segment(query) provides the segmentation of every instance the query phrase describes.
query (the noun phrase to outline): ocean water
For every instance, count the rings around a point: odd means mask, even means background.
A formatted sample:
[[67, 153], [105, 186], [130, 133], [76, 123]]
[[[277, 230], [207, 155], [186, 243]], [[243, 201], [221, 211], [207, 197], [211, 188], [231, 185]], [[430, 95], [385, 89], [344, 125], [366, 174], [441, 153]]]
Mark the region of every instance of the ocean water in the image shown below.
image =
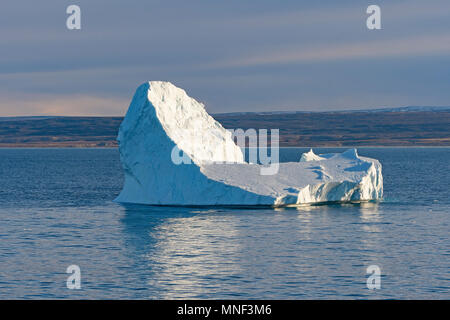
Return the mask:
[[[316, 206], [284, 209], [211, 207], [195, 208], [141, 206], [123, 206], [112, 201], [121, 190], [123, 177], [116, 149], [0, 149], [0, 298], [57, 299], [276, 299], [450, 299], [450, 225], [449, 174], [450, 148], [360, 148], [359, 154], [379, 159], [383, 166], [385, 200], [375, 203]], [[66, 285], [68, 265], [79, 265], [81, 272], [81, 290], [69, 290]], [[367, 277], [366, 268], [375, 264], [381, 269], [381, 288], [370, 291], [366, 285]], [[281, 161], [297, 161], [306, 148], [281, 149]], [[339, 149], [316, 148], [318, 152], [343, 151]]]

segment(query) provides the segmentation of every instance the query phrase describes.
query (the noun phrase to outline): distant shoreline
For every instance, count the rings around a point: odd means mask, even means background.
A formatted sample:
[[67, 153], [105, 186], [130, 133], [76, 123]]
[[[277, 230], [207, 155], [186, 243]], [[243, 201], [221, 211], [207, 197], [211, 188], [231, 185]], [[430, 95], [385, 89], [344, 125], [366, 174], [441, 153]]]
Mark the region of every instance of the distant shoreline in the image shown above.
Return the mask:
[[[418, 145], [413, 145], [389, 146], [385, 146], [381, 145], [375, 146], [331, 146], [280, 146], [280, 149], [292, 149], [303, 148], [307, 149], [310, 148], [314, 149], [321, 148], [349, 149], [355, 148], [356, 149], [381, 148], [399, 149], [404, 148], [404, 149], [423, 148], [450, 148], [450, 146], [446, 145], [428, 145], [424, 146]], [[24, 146], [4, 146], [0, 145], [0, 149], [118, 149], [118, 146], [105, 147], [97, 146], [54, 146], [50, 145], [46, 146], [32, 146], [28, 145]]]
[[[253, 129], [257, 131], [261, 129], [279, 129], [279, 141], [280, 147], [348, 148], [379, 147], [450, 147], [450, 110], [443, 111], [401, 111], [351, 112], [284, 113], [266, 113], [216, 114], [212, 116], [227, 129]], [[0, 125], [0, 148], [117, 148], [117, 134], [123, 117], [23, 117], [21, 118], [1, 118]]]

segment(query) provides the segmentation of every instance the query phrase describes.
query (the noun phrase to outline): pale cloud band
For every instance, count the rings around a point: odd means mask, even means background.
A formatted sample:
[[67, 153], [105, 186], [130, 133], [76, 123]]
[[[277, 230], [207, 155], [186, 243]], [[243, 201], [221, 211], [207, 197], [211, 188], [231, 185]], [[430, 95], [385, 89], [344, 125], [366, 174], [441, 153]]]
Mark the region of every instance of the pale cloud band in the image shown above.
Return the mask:
[[348, 60], [364, 58], [378, 58], [378, 59], [398, 57], [428, 56], [450, 54], [450, 34], [434, 35], [436, 36], [424, 35], [398, 39], [367, 41], [363, 42], [323, 46], [312, 48], [305, 45], [296, 47], [288, 46], [284, 48], [277, 48], [273, 51], [242, 58], [237, 58], [217, 63], [211, 66], [216, 67], [243, 67], [272, 64], [310, 63], [343, 60]]
[[123, 99], [113, 98], [109, 98], [94, 96], [71, 95], [55, 96], [43, 96], [37, 95], [29, 96], [24, 96], [0, 100], [0, 116], [27, 116], [31, 115], [40, 116], [50, 115], [57, 116], [94, 116], [117, 115], [123, 115], [128, 107], [129, 101]]

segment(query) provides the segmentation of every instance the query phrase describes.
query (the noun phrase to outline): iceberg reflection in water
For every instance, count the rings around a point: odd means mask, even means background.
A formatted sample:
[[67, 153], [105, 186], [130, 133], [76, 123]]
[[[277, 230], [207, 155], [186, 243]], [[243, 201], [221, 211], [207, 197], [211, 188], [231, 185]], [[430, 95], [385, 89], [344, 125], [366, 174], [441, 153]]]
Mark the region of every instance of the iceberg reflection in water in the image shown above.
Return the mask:
[[[376, 241], [376, 237], [369, 235], [372, 239], [369, 244], [367, 235], [375, 230], [368, 231], [364, 227], [369, 226], [373, 227], [380, 222], [376, 217], [377, 204], [366, 203], [358, 205], [346, 205], [346, 217], [342, 216], [342, 205], [275, 209], [275, 214], [272, 209], [230, 209], [194, 208], [127, 206], [124, 224], [128, 227], [126, 231], [133, 235], [133, 243], [142, 256], [146, 266], [151, 271], [151, 275], [147, 280], [147, 284], [161, 294], [158, 298], [245, 297], [254, 297], [269, 298], [281, 289], [286, 297], [311, 297], [320, 285], [327, 293], [327, 281], [331, 294], [335, 279], [349, 283], [362, 281], [361, 274], [364, 265], [378, 259], [372, 252], [365, 252], [365, 247]], [[331, 225], [338, 220], [343, 228], [349, 221], [350, 214], [352, 237], [351, 246], [348, 246], [348, 238], [337, 238], [342, 229], [327, 230], [320, 225]], [[359, 256], [358, 252], [364, 252], [357, 264], [340, 269], [335, 259]], [[319, 241], [327, 244], [319, 252], [316, 247]], [[356, 286], [352, 294], [359, 295]], [[319, 215], [320, 224], [316, 224]], [[349, 295], [353, 291], [349, 287]], [[346, 243], [346, 248], [340, 247]]]

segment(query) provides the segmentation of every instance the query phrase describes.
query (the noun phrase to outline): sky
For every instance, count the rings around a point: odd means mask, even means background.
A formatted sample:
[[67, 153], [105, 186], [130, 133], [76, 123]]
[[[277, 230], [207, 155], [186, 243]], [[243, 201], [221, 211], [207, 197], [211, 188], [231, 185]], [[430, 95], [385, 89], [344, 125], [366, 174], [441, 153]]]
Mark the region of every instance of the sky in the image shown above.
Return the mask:
[[[0, 5], [0, 116], [52, 115], [120, 116], [125, 114], [135, 90], [141, 83], [151, 80], [167, 80], [186, 90], [189, 95], [204, 103], [209, 113], [265, 111], [317, 111], [409, 106], [450, 106], [450, 0], [352, 0], [324, 0], [320, 1], [280, 0], [175, 1], [171, 0], [82, 0], [3, 0]], [[81, 8], [81, 30], [69, 30], [66, 26], [66, 8], [73, 3]], [[381, 7], [381, 30], [370, 30], [366, 27], [367, 7], [373, 4]]]

